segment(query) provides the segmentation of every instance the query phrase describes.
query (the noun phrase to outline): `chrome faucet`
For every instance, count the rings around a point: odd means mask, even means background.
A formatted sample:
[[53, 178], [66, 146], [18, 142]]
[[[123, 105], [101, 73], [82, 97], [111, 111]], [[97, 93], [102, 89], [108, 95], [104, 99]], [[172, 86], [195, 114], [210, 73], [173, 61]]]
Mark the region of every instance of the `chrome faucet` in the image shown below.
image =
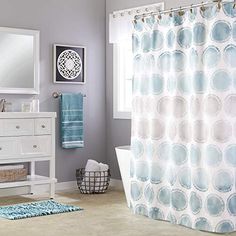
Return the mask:
[[0, 99], [0, 112], [5, 112], [5, 108], [6, 100], [4, 99]]

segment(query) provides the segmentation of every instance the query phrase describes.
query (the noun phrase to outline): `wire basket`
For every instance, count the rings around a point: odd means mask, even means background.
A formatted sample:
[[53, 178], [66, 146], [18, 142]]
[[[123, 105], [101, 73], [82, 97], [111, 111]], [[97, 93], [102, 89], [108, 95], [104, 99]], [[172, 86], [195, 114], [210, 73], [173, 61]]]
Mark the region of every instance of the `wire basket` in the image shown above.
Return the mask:
[[92, 194], [105, 193], [108, 188], [110, 180], [110, 170], [104, 171], [85, 171], [85, 168], [81, 168], [76, 170], [76, 174], [77, 184], [79, 189], [81, 193], [86, 194]]

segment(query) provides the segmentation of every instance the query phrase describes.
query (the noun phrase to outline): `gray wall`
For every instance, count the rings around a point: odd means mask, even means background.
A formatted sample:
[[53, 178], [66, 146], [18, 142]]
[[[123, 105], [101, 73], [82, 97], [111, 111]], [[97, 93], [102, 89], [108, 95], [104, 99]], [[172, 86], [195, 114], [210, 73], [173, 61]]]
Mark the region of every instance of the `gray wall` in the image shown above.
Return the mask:
[[[105, 0], [19, 0], [0, 0], [1, 5], [0, 10], [0, 26], [40, 30], [40, 94], [40, 107], [41, 111], [54, 111], [58, 112], [58, 100], [53, 99], [51, 95], [53, 91], [81, 92], [87, 95], [85, 102], [85, 149], [65, 150], [61, 149], [59, 141], [58, 125], [57, 123], [56, 146], [56, 176], [60, 182], [75, 180], [75, 169], [84, 166], [88, 158], [92, 158], [105, 163], [106, 157], [105, 141], [106, 137], [105, 126], [105, 29]], [[87, 85], [61, 85], [52, 83], [52, 60], [52, 45], [55, 43], [78, 45], [83, 45], [87, 47]], [[15, 103], [19, 103], [19, 100], [30, 99], [30, 96], [8, 95], [0, 95], [0, 97], [5, 97]], [[46, 174], [48, 169], [46, 164], [41, 164], [36, 166], [38, 172]]]
[[[129, 8], [156, 3], [162, 1], [148, 0], [106, 0], [106, 27], [107, 31], [106, 36], [106, 114], [107, 136], [107, 158], [108, 162], [111, 167], [111, 172], [114, 178], [120, 179], [120, 174], [114, 148], [121, 145], [126, 145], [130, 143], [131, 124], [131, 120], [117, 120], [113, 119], [112, 108], [113, 104], [113, 90], [112, 92], [113, 84], [113, 76], [112, 64], [113, 62], [112, 45], [108, 43], [108, 22], [109, 18], [108, 17], [111, 12], [124, 9]], [[165, 4], [165, 8], [168, 9], [191, 4], [195, 4], [201, 2], [198, 0], [164, 0]]]

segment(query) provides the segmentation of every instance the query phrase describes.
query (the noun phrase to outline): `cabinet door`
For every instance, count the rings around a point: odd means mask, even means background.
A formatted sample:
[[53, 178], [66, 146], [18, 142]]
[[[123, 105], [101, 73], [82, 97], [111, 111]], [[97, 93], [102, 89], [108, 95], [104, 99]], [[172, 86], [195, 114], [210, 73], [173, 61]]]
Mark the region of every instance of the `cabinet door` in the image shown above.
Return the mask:
[[40, 156], [50, 156], [51, 154], [51, 144], [52, 146], [51, 140], [51, 136], [49, 135], [45, 135], [47, 136], [30, 136], [20, 137], [21, 147], [21, 155], [26, 156], [26, 157], [30, 155], [31, 156], [39, 157]]
[[1, 133], [0, 131], [0, 135], [5, 136], [15, 136], [30, 135], [34, 135], [34, 119], [2, 119], [2, 125], [3, 129]]
[[51, 134], [51, 119], [49, 118], [38, 118], [40, 119], [35, 119], [35, 135], [44, 135]]
[[13, 158], [19, 158], [20, 152], [19, 144], [19, 140], [16, 138], [6, 138], [0, 137], [0, 159]]

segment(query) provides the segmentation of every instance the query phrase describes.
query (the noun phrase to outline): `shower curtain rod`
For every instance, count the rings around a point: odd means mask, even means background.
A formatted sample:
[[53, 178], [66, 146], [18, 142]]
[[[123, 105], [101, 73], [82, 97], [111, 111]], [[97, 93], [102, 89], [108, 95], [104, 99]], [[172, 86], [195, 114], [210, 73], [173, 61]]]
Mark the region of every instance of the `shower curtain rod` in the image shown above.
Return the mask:
[[185, 14], [184, 10], [187, 10], [192, 9], [197, 7], [201, 7], [201, 10], [204, 11], [206, 6], [212, 5], [213, 4], [217, 4], [218, 9], [220, 9], [223, 2], [224, 3], [234, 3], [233, 8], [236, 8], [236, 0], [232, 1], [212, 0], [214, 1], [208, 2], [204, 2], [197, 4], [193, 4], [186, 6], [183, 7], [181, 6], [177, 8], [172, 8], [168, 10], [162, 10], [146, 13], [141, 14], [137, 15], [134, 16], [134, 20], [137, 20], [141, 18], [145, 18], [145, 17], [158, 15], [161, 17], [162, 14], [166, 14], [168, 13], [172, 14], [174, 12], [178, 11], [180, 16], [184, 15]]

